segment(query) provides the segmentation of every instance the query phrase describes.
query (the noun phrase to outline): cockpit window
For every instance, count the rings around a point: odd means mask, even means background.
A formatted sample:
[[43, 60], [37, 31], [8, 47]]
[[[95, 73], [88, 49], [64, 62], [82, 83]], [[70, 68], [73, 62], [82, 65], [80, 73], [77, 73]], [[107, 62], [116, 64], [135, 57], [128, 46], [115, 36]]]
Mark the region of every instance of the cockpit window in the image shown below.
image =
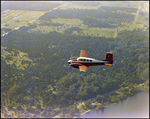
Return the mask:
[[73, 59], [73, 61], [77, 61], [77, 59]]

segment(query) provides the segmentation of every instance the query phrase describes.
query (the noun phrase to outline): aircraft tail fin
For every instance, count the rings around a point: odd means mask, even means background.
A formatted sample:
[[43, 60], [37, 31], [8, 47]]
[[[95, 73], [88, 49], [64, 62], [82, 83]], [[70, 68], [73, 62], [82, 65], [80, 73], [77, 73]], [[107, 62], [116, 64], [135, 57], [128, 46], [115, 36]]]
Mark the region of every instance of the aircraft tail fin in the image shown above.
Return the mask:
[[113, 64], [113, 54], [108, 52], [106, 56], [106, 59], [103, 61], [108, 61], [110, 63], [105, 63], [105, 64], [110, 66], [111, 65]]

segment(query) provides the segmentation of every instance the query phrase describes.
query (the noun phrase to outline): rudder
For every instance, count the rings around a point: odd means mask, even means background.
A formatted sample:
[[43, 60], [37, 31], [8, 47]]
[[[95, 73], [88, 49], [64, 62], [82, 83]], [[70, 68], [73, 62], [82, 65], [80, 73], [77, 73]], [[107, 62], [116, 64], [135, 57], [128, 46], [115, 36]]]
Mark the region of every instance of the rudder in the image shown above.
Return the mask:
[[109, 61], [110, 63], [109, 64], [107, 63], [106, 66], [108, 64], [108, 65], [111, 64], [113, 64], [113, 54], [108, 52], [106, 55], [106, 59], [103, 61]]

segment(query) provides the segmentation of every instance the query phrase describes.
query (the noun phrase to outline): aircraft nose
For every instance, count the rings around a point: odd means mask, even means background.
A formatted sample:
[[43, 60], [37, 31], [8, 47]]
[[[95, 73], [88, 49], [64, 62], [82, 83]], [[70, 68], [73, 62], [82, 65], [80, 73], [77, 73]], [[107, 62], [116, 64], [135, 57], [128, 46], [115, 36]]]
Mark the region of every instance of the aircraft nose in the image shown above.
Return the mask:
[[68, 63], [69, 65], [71, 62], [71, 60], [69, 60]]

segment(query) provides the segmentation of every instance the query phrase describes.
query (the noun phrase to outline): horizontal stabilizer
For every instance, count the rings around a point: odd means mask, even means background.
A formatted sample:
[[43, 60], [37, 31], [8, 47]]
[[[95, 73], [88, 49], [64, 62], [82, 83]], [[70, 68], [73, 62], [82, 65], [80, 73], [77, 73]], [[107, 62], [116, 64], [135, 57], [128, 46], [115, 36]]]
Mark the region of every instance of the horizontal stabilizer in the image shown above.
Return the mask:
[[105, 65], [112, 66], [112, 64], [106, 63], [105, 64]]

